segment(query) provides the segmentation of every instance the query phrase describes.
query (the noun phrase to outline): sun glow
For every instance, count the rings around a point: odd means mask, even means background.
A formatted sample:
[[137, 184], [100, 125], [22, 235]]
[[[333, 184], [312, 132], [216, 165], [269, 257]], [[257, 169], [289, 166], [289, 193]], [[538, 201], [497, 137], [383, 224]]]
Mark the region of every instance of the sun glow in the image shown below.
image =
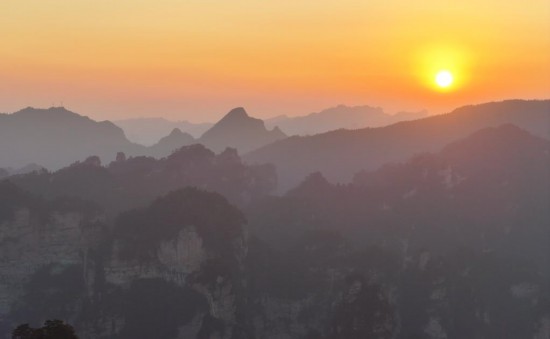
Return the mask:
[[428, 88], [432, 91], [443, 92], [456, 91], [461, 89], [469, 83], [472, 63], [473, 61], [469, 49], [463, 46], [450, 44], [444, 44], [442, 43], [420, 48], [416, 56], [414, 66], [419, 80]]

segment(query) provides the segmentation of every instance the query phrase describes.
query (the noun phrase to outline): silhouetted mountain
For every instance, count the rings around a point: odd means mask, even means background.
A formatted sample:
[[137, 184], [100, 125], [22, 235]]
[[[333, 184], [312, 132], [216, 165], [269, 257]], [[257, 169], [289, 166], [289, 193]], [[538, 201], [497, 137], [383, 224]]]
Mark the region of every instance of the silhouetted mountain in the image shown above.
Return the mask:
[[148, 151], [148, 155], [159, 158], [166, 156], [170, 154], [176, 150], [184, 146], [190, 145], [195, 143], [195, 139], [188, 133], [184, 133], [179, 129], [175, 127], [170, 134], [166, 136], [159, 140], [159, 142], [149, 147]]
[[12, 177], [9, 180], [32, 193], [48, 198], [54, 198], [66, 196], [89, 200], [103, 207], [111, 213], [147, 203], [153, 199], [172, 190], [189, 186], [194, 186], [219, 192], [236, 204], [243, 204], [256, 197], [267, 194], [276, 188], [277, 182], [274, 168], [270, 165], [250, 166], [243, 164], [234, 149], [227, 149], [219, 155], [199, 144], [179, 148], [169, 156], [158, 160], [145, 156], [127, 157], [120, 152], [116, 159], [107, 166], [102, 166], [100, 158], [93, 156], [52, 173], [44, 171]]
[[276, 165], [281, 189], [290, 188], [311, 172], [320, 171], [331, 181], [349, 181], [354, 173], [362, 169], [373, 169], [387, 162], [402, 161], [418, 152], [436, 151], [449, 143], [484, 127], [495, 126], [505, 123], [512, 123], [538, 136], [550, 137], [550, 100], [536, 101], [511, 100], [507, 101], [461, 107], [450, 113], [407, 122], [402, 122], [386, 127], [355, 130], [340, 130], [307, 137], [292, 137], [273, 143], [246, 155], [245, 159], [250, 162], [269, 162]]
[[218, 152], [228, 147], [236, 148], [241, 154], [263, 146], [277, 140], [287, 137], [277, 127], [270, 131], [266, 129], [262, 120], [250, 117], [243, 108], [234, 108], [210, 129], [204, 133], [198, 141], [213, 150]]
[[[0, 167], [7, 168], [15, 168], [26, 166], [30, 163], [39, 163], [49, 169], [55, 170], [68, 165], [88, 156], [98, 156], [100, 160], [107, 163], [115, 159], [116, 153], [121, 152], [129, 156], [152, 156], [156, 158], [165, 157], [183, 146], [192, 144], [196, 141], [191, 135], [176, 128], [172, 130], [170, 134], [164, 137], [157, 143], [149, 147], [132, 143], [127, 140], [122, 130], [109, 121], [97, 122], [89, 118], [67, 110], [61, 107], [54, 107], [47, 109], [41, 109], [27, 108], [12, 114], [0, 114]], [[17, 170], [8, 170], [12, 174], [22, 174], [34, 169], [32, 168]]]
[[131, 143], [126, 139], [122, 130], [109, 121], [97, 122], [69, 111], [62, 107], [54, 107], [47, 109], [27, 108], [11, 114], [0, 114], [0, 167], [21, 167], [31, 163], [38, 163], [50, 169], [56, 169], [89, 155], [96, 155], [107, 161], [113, 160], [117, 151], [121, 151], [131, 154], [137, 154], [145, 152], [144, 147]]
[[[436, 154], [421, 154], [403, 163], [386, 165], [375, 171], [357, 173], [353, 184], [340, 185], [330, 184], [319, 172], [308, 176], [300, 185], [283, 196], [267, 198], [248, 208], [249, 232], [259, 239], [250, 245], [252, 269], [259, 276], [249, 288], [256, 288], [265, 308], [278, 303], [299, 304], [308, 310], [308, 321], [330, 318], [324, 306], [338, 299], [330, 296], [343, 277], [365, 275], [382, 286], [379, 300], [383, 300], [384, 290], [392, 290], [394, 304], [389, 304], [399, 320], [398, 338], [451, 338], [543, 337], [550, 298], [548, 242], [550, 235], [550, 141], [536, 137], [511, 124], [493, 128], [486, 128], [446, 146]], [[294, 324], [303, 324], [299, 317], [285, 316], [284, 320]], [[314, 338], [326, 338], [320, 325]], [[368, 312], [368, 305], [355, 308], [355, 312]], [[350, 319], [350, 314], [336, 312], [342, 319]], [[283, 272], [289, 275], [283, 279], [278, 279]], [[438, 335], [416, 336], [430, 332]], [[379, 306], [388, 315], [387, 307]], [[357, 283], [358, 288], [366, 285]]]
[[265, 120], [266, 126], [271, 128], [277, 126], [287, 135], [311, 135], [341, 129], [356, 129], [368, 127], [378, 127], [387, 125], [401, 121], [418, 119], [427, 116], [427, 112], [423, 111], [411, 113], [406, 112], [402, 112], [392, 115], [384, 113], [383, 109], [378, 107], [362, 106], [349, 107], [344, 105], [339, 106], [327, 109], [317, 113], [312, 113], [308, 115], [295, 117], [279, 116]]
[[424, 118], [428, 116], [428, 111], [424, 110], [423, 110], [415, 112], [401, 111], [391, 115], [393, 121], [390, 123], [396, 123], [402, 121], [416, 120], [419, 119]]
[[[468, 213], [504, 215], [516, 213], [516, 209], [528, 203], [539, 204], [550, 198], [544, 196], [550, 186], [550, 141], [533, 135], [511, 124], [506, 124], [499, 127], [486, 128], [446, 146], [437, 154], [420, 154], [402, 164], [388, 164], [373, 172], [363, 171], [356, 174], [353, 181], [355, 185], [383, 190], [382, 198], [391, 205], [403, 199], [427, 199], [438, 201], [452, 201], [468, 211], [461, 211], [461, 217], [470, 217], [472, 221], [477, 217]], [[538, 197], [538, 199], [528, 198], [527, 196]], [[514, 208], [504, 208], [513, 204]], [[490, 204], [487, 199], [493, 200]]]
[[162, 118], [132, 118], [134, 119], [129, 119], [113, 121], [115, 125], [121, 127], [124, 131], [127, 138], [133, 142], [149, 146], [159, 142], [161, 138], [165, 137], [176, 128], [184, 132], [189, 134], [195, 138], [199, 138], [204, 132], [214, 125], [210, 123], [193, 123], [186, 121], [173, 121]]
[[117, 155], [117, 160], [104, 167], [97, 155], [53, 173], [42, 171], [0, 180], [0, 334], [24, 322], [36, 323], [53, 317], [70, 322], [82, 338], [193, 338], [197, 337], [346, 339], [353, 338], [544, 338], [547, 333], [550, 271], [548, 248], [550, 216], [550, 142], [509, 124], [478, 131], [443, 147], [438, 153], [418, 155], [404, 162], [358, 173], [352, 184], [333, 184], [317, 171], [284, 196], [269, 196], [275, 182], [274, 167], [243, 165], [235, 149], [227, 149], [218, 156], [201, 145], [185, 146], [163, 159]]

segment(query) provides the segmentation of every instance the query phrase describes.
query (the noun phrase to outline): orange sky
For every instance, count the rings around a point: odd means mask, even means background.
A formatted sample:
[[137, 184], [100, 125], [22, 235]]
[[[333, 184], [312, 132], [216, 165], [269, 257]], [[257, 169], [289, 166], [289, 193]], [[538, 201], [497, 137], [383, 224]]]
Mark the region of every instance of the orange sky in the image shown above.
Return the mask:
[[[443, 112], [459, 105], [510, 98], [548, 98], [550, 91], [550, 0], [518, 1], [514, 0], [412, 1], [380, 0], [361, 1], [249, 0], [47, 0], [0, 1], [0, 112], [11, 112], [26, 106], [45, 107], [62, 103], [70, 109], [97, 119], [117, 119], [139, 116], [162, 116], [172, 119], [189, 119], [193, 121], [213, 121], [235, 106], [244, 106], [253, 116], [266, 117], [280, 114], [301, 115], [339, 104], [357, 105], [366, 104], [385, 107], [388, 111], [429, 109], [433, 113]], [[456, 80], [450, 91], [438, 91], [433, 84], [434, 73], [440, 69], [450, 69]]]

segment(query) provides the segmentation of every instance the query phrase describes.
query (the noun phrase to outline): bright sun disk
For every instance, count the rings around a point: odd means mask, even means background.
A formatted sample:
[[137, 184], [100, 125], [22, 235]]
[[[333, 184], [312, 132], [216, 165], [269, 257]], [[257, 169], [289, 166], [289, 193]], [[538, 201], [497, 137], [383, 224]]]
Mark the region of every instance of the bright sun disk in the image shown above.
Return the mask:
[[446, 70], [441, 70], [436, 74], [435, 81], [438, 86], [444, 88], [449, 87], [453, 82], [453, 77], [452, 73]]

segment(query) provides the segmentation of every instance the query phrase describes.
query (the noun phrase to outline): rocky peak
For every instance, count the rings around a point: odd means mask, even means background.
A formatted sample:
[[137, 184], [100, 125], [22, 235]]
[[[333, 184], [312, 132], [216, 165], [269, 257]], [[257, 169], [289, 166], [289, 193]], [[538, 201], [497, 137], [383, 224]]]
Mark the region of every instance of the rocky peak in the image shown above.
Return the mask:
[[163, 157], [170, 154], [181, 147], [193, 144], [195, 141], [194, 137], [188, 133], [183, 132], [178, 128], [174, 128], [170, 134], [160, 139], [158, 143], [150, 147], [149, 148], [149, 155], [156, 157]]
[[220, 121], [220, 122], [230, 120], [237, 120], [250, 118], [246, 111], [243, 107], [238, 107], [233, 109], [224, 116]]
[[241, 154], [249, 151], [263, 146], [276, 140], [286, 137], [287, 136], [278, 129], [270, 131], [265, 127], [264, 121], [249, 116], [244, 108], [240, 107], [232, 110], [228, 113], [217, 123], [207, 131], [203, 135], [199, 140], [203, 144], [217, 152], [223, 151], [227, 147], [237, 148]]
[[188, 133], [183, 132], [178, 128], [174, 128], [169, 135], [161, 139], [158, 144], [160, 144], [170, 142], [177, 142], [181, 144], [180, 146], [188, 145], [188, 144], [192, 143], [195, 139]]
[[280, 138], [285, 138], [286, 136], [286, 134], [277, 126], [275, 126], [270, 132], [275, 136], [279, 137]]
[[183, 135], [186, 135], [178, 128], [174, 128], [168, 136], [169, 137], [175, 137]]

